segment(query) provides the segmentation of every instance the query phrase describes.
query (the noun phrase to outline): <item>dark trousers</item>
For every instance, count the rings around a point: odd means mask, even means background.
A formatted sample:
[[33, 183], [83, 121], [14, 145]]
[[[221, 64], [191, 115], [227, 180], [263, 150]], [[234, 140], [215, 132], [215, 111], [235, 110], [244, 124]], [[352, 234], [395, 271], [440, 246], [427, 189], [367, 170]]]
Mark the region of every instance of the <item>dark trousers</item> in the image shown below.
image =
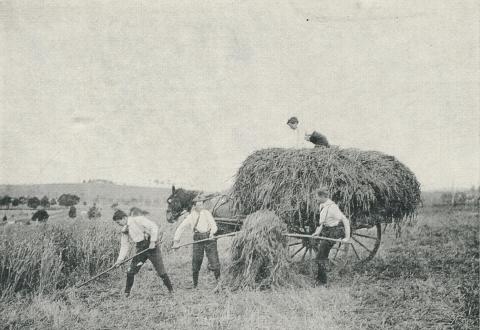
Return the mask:
[[[203, 242], [193, 244], [192, 257], [192, 263], [193, 281], [195, 288], [198, 283], [198, 276], [203, 260], [205, 253], [208, 260], [208, 269], [213, 271], [217, 280], [220, 276], [220, 266], [217, 248], [217, 240], [210, 240]], [[193, 237], [194, 241], [196, 241], [204, 239], [209, 238], [210, 234], [209, 232], [205, 233], [200, 233], [196, 232]]]
[[[134, 276], [138, 273], [140, 269], [147, 260], [147, 259], [151, 261], [159, 277], [161, 277], [165, 285], [171, 293], [172, 290], [173, 292], [173, 288], [164, 266], [160, 247], [158, 244], [154, 249], [150, 249], [139, 255], [133, 258], [129, 267], [127, 271], [127, 278], [125, 292], [129, 293], [133, 285], [134, 281]], [[136, 254], [148, 248], [150, 244], [150, 240], [145, 240], [140, 242], [136, 243]]]
[[[319, 240], [318, 249], [316, 257], [317, 265], [318, 263], [317, 281], [322, 284], [326, 284], [327, 280], [326, 267], [327, 267], [329, 254], [331, 249], [336, 243], [331, 241], [323, 240]], [[328, 227], [324, 226], [320, 235], [320, 236], [337, 239], [342, 239], [345, 237], [345, 233], [343, 224], [332, 227]]]

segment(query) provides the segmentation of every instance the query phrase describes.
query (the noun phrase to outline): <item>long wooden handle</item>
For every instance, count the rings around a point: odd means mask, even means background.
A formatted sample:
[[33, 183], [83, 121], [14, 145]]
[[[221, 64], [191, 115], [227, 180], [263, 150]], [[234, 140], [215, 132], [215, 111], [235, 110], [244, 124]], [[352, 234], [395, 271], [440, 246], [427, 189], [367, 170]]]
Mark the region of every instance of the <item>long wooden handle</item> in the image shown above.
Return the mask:
[[198, 243], [207, 241], [221, 238], [225, 237], [232, 236], [236, 235], [237, 232], [233, 232], [233, 233], [226, 234], [212, 237], [213, 238], [208, 238], [200, 240], [194, 241], [180, 245], [171, 248], [176, 249], [177, 249], [181, 247]]
[[82, 283], [78, 285], [76, 285], [76, 288], [79, 288], [98, 278], [99, 277], [104, 274], [107, 273], [123, 264], [142, 254], [149, 250], [149, 248], [146, 249], [138, 253], [131, 257], [124, 260], [118, 264], [116, 264], [99, 274]]
[[310, 238], [324, 240], [336, 242], [350, 244], [352, 244], [352, 242], [346, 242], [340, 239], [334, 239], [326, 237], [316, 236], [300, 234], [283, 234], [288, 237], [305, 238]]

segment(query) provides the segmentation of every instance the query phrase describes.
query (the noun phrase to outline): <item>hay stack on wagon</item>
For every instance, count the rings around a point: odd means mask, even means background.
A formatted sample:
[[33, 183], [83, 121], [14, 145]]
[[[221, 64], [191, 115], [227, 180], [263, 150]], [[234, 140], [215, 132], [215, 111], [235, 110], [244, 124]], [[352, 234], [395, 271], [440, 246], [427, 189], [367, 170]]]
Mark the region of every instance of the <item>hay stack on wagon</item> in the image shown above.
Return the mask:
[[265, 209], [272, 210], [286, 223], [291, 231], [301, 232], [313, 232], [318, 218], [318, 206], [310, 192], [321, 186], [327, 187], [333, 199], [351, 220], [353, 227], [371, 226], [380, 223], [398, 222], [414, 215], [416, 208], [420, 201], [420, 193], [419, 184], [414, 175], [407, 167], [393, 157], [376, 151], [363, 151], [356, 149], [341, 149], [337, 147], [328, 148], [321, 147], [310, 149], [287, 149], [275, 148], [256, 151], [244, 161], [237, 174], [232, 190], [235, 211], [246, 214]]

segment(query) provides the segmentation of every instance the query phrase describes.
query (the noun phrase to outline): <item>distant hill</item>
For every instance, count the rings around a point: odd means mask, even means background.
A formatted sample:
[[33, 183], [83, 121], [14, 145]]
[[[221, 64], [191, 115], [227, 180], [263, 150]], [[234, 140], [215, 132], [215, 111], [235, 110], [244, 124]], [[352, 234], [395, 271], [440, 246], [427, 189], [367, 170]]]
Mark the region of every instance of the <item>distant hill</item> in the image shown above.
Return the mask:
[[119, 185], [107, 182], [93, 182], [89, 183], [76, 183], [54, 184], [11, 185], [0, 185], [0, 196], [8, 194], [13, 197], [26, 196], [36, 196], [40, 198], [45, 195], [50, 198], [57, 198], [61, 195], [67, 193], [75, 194], [81, 198], [81, 202], [92, 203], [90, 202], [111, 203], [117, 201], [125, 203], [133, 200], [137, 203], [142, 204], [146, 204], [159, 205], [164, 203], [170, 194], [170, 188], [141, 187], [137, 186]]

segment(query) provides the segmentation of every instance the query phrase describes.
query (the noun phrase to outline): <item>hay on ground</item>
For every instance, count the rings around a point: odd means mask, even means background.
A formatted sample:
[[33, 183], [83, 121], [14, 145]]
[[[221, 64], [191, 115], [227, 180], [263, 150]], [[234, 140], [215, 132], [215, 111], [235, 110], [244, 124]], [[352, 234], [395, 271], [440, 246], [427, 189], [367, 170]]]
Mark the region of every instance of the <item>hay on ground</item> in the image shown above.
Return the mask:
[[295, 271], [290, 263], [287, 239], [283, 234], [287, 231], [287, 225], [277, 216], [273, 212], [264, 210], [253, 213], [248, 216], [243, 224], [242, 229], [236, 236], [231, 247], [231, 260], [225, 272], [223, 279], [223, 284], [227, 286], [232, 290], [245, 289], [245, 288], [256, 289], [272, 288], [282, 286], [296, 286], [302, 284], [302, 279]]
[[232, 191], [235, 211], [246, 214], [265, 209], [273, 210], [289, 226], [289, 230], [300, 232], [312, 232], [318, 220], [318, 203], [311, 192], [321, 186], [327, 187], [333, 199], [351, 220], [354, 227], [369, 226], [379, 223], [398, 222], [413, 215], [420, 200], [419, 184], [414, 175], [407, 167], [393, 157], [376, 151], [363, 151], [356, 149], [341, 149], [337, 147], [326, 148], [321, 147], [310, 149], [267, 149], [256, 151], [245, 160], [239, 170]]

